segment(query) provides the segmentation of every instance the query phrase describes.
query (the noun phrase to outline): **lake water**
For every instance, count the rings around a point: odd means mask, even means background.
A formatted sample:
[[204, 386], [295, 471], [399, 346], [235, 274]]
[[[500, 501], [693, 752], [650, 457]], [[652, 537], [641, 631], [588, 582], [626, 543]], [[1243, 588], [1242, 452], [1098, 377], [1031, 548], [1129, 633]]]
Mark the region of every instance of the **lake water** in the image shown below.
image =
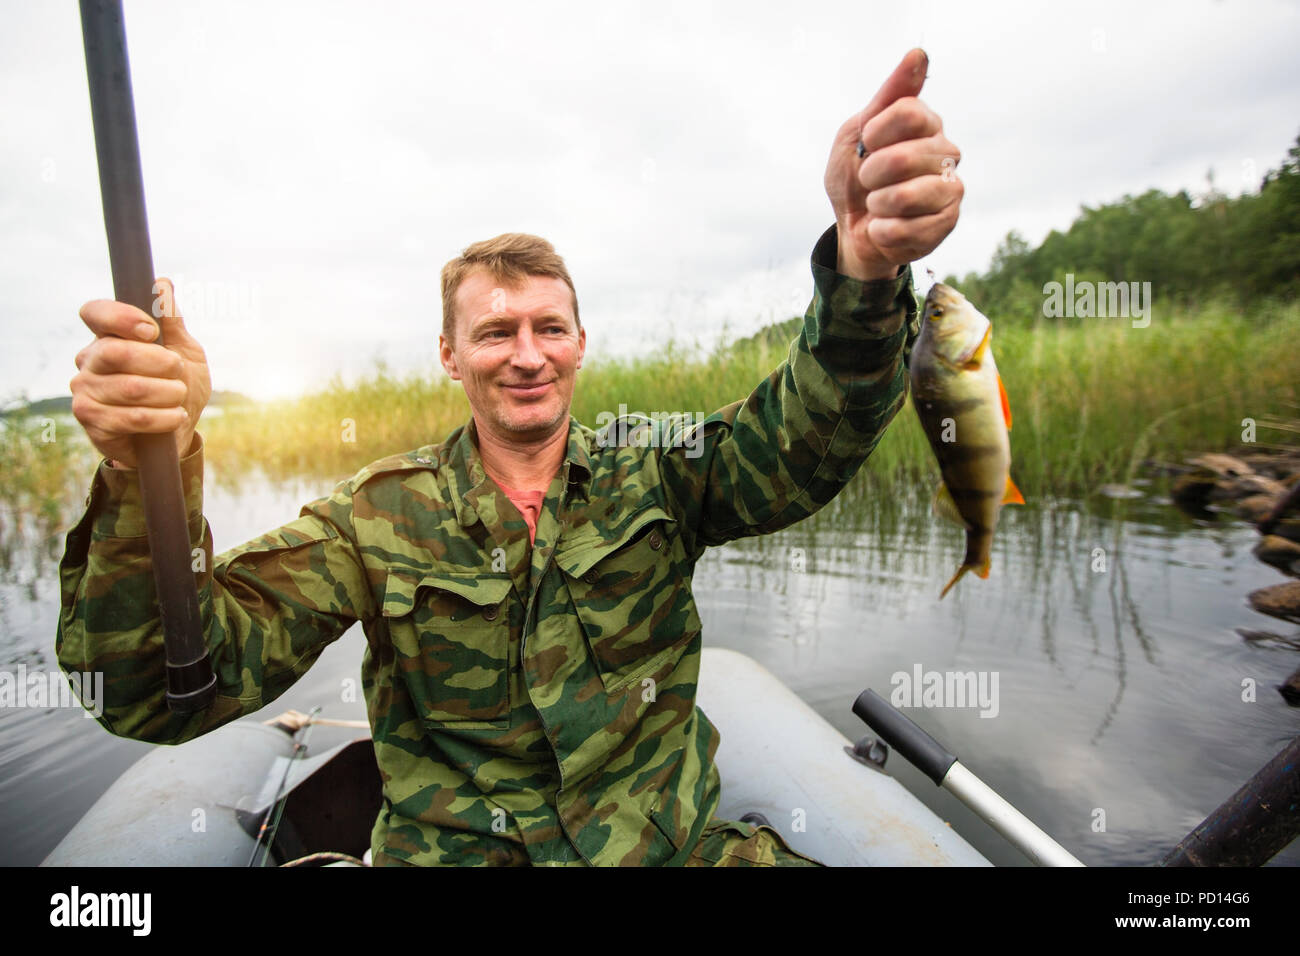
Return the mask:
[[[997, 696], [983, 707], [910, 707], [907, 712], [994, 788], [1089, 865], [1148, 865], [1160, 857], [1299, 732], [1300, 716], [1274, 689], [1300, 662], [1295, 650], [1242, 641], [1237, 626], [1289, 634], [1295, 629], [1251, 611], [1244, 599], [1248, 591], [1282, 579], [1251, 556], [1254, 529], [1229, 518], [1208, 524], [1182, 516], [1156, 494], [1141, 499], [1037, 502], [1003, 511], [989, 580], [968, 576], [941, 602], [937, 596], [963, 554], [962, 534], [930, 518], [927, 493], [886, 489], [865, 473], [825, 511], [793, 529], [711, 550], [696, 568], [695, 588], [708, 644], [742, 650], [770, 669], [837, 728], [854, 740], [868, 732], [848, 708], [868, 685], [887, 697], [905, 673], [975, 672]], [[122, 771], [150, 748], [111, 736], [78, 709], [0, 708], [0, 864], [37, 864]], [[57, 564], [64, 544], [4, 515], [0, 570], [0, 669], [52, 670], [58, 601]], [[300, 504], [328, 492], [333, 482], [304, 480], [290, 485], [247, 479], [231, 491], [210, 470], [206, 509], [219, 552], [296, 517]], [[886, 768], [996, 864], [1023, 864], [1026, 860], [962, 806], [893, 754]], [[341, 680], [356, 676], [365, 639], [356, 627], [323, 654], [311, 672], [262, 716], [336, 697]], [[1274, 863], [1300, 864], [1300, 845], [1292, 844]]]

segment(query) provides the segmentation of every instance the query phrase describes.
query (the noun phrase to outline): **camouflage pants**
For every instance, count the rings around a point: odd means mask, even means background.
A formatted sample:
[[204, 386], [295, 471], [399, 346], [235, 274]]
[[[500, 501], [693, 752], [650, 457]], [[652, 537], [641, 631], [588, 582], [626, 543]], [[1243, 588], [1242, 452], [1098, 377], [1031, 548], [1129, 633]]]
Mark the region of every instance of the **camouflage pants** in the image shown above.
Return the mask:
[[[685, 862], [684, 866], [820, 866], [824, 865], [791, 849], [776, 830], [747, 823], [721, 820], [715, 818], [706, 825], [700, 841]], [[401, 866], [410, 865], [405, 861], [380, 852], [374, 856], [373, 866]]]
[[713, 819], [706, 827], [699, 843], [686, 862], [685, 866], [820, 866], [824, 864], [791, 849], [776, 830], [747, 823]]

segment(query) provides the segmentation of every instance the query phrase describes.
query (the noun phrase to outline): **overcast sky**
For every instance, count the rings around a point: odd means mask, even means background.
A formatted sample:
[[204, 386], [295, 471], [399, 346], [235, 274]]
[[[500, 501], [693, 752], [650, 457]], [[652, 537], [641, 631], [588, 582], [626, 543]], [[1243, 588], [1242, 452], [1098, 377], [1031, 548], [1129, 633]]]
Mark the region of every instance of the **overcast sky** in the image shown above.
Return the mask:
[[[832, 219], [821, 181], [831, 137], [843, 120], [862, 107], [909, 47], [923, 46], [931, 60], [924, 94], [961, 150], [966, 196], [958, 229], [924, 264], [940, 275], [985, 269], [1000, 238], [1015, 228], [1031, 242], [1068, 225], [1081, 207], [1153, 188], [1203, 191], [1212, 166], [1219, 188], [1236, 194], [1279, 163], [1300, 130], [1300, 11], [1296, 2], [977, 4], [910, 2], [675, 4], [127, 2], [126, 13], [155, 267], [178, 280], [178, 303], [209, 356], [215, 386], [265, 398], [297, 392], [338, 372], [351, 380], [381, 357], [395, 370], [436, 369], [440, 266], [468, 243], [506, 231], [536, 232], [554, 241], [575, 278], [592, 356], [643, 353], [670, 337], [711, 345], [724, 330], [738, 336], [803, 309], [811, 292], [808, 253]], [[77, 5], [0, 0], [0, 282], [0, 401], [66, 394], [75, 354], [90, 336], [76, 315], [83, 300], [111, 296]]]

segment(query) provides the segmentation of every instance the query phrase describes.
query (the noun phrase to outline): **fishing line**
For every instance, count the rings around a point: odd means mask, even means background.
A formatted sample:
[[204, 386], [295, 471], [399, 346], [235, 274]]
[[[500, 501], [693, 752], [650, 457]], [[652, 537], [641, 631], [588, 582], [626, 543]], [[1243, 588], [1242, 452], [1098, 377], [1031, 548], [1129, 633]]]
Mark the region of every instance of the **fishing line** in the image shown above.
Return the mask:
[[[286, 763], [283, 775], [275, 793], [272, 803], [268, 807], [257, 836], [248, 866], [265, 866], [287, 802], [284, 792], [289, 776], [294, 765], [306, 751], [309, 737], [315, 725], [313, 718], [322, 708], [318, 705], [309, 712], [306, 726], [295, 739], [293, 752]], [[262, 853], [262, 859], [258, 862], [259, 849]]]

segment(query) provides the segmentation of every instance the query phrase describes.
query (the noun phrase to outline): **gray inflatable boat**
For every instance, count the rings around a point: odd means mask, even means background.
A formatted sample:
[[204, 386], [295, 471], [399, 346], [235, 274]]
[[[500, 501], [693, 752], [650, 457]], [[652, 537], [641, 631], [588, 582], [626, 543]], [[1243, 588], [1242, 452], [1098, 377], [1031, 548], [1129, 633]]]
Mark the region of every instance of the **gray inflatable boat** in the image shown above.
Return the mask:
[[[156, 747], [125, 772], [93, 806], [43, 862], [48, 866], [236, 866], [354, 862], [364, 859], [380, 804], [380, 782], [369, 735], [343, 721], [321, 723], [325, 746], [313, 755], [300, 752], [307, 732], [246, 718], [178, 747]], [[704, 649], [697, 702], [723, 735], [716, 758], [723, 784], [718, 816], [729, 820], [760, 813], [794, 849], [829, 864], [879, 866], [990, 865], [982, 856], [892, 776], [851, 756], [852, 743], [753, 659], [728, 649]], [[279, 818], [267, 850], [257, 835], [277, 814]]]

